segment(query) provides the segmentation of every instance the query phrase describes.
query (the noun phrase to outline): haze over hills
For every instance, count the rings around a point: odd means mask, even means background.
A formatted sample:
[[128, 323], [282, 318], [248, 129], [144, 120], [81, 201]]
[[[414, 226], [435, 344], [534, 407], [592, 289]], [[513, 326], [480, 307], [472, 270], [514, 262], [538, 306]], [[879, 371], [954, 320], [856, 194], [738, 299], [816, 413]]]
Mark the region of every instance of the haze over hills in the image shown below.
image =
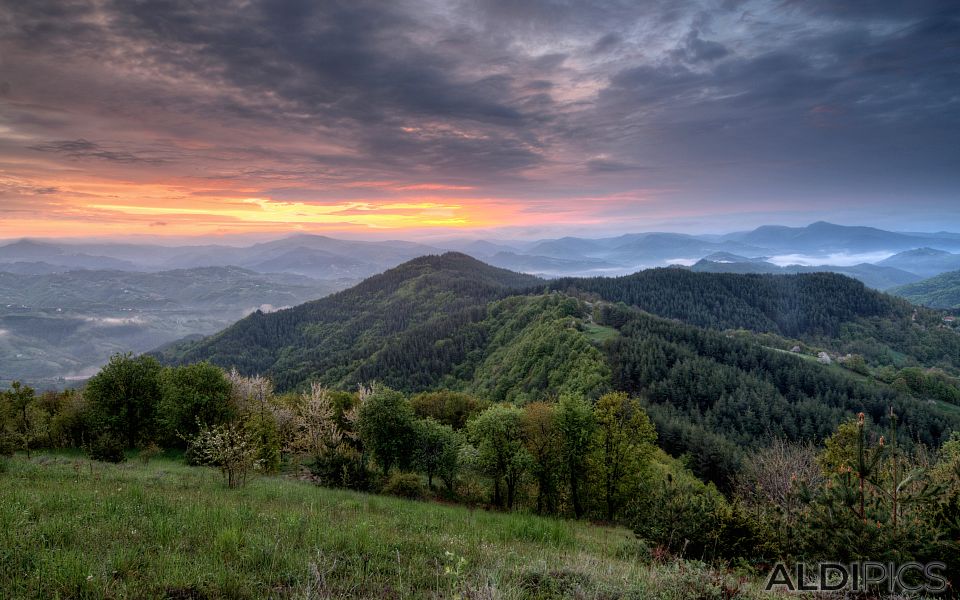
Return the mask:
[[692, 265], [691, 270], [698, 272], [729, 273], [761, 273], [776, 274], [809, 273], [826, 271], [843, 274], [861, 281], [869, 287], [882, 290], [917, 281], [922, 278], [918, 274], [890, 266], [882, 266], [878, 264], [863, 263], [850, 266], [825, 265], [821, 266], [790, 265], [780, 266], [761, 258], [750, 258], [724, 253], [717, 253], [703, 258]]
[[881, 266], [888, 266], [910, 271], [924, 277], [929, 277], [949, 271], [960, 270], [960, 254], [952, 253], [927, 247], [923, 247], [899, 253], [877, 263]]
[[960, 235], [947, 233], [925, 234], [892, 232], [868, 227], [851, 227], [819, 222], [805, 227], [764, 226], [752, 231], [719, 235], [695, 235], [649, 232], [594, 239], [575, 237], [538, 240], [494, 240], [460, 238], [426, 244], [404, 241], [358, 241], [303, 234], [241, 247], [211, 244], [192, 246], [173, 246], [20, 240], [0, 247], [0, 270], [41, 273], [78, 268], [153, 271], [210, 266], [237, 266], [260, 272], [294, 273], [320, 279], [364, 278], [418, 256], [452, 249], [499, 266], [550, 277], [567, 275], [628, 274], [640, 269], [675, 264], [691, 265], [717, 252], [746, 257], [763, 257], [777, 266], [853, 266], [871, 262], [925, 277], [957, 268], [960, 248]]
[[319, 297], [346, 286], [345, 282], [323, 282], [289, 274], [261, 274], [236, 267], [206, 267], [148, 273], [121, 271], [86, 270], [37, 275], [0, 272], [0, 382], [20, 379], [42, 386], [59, 385], [57, 379], [84, 378], [98, 368], [115, 352], [143, 352], [186, 336], [213, 333], [254, 310], [273, 310]]
[[[898, 233], [863, 227], [847, 227], [820, 222], [804, 227], [761, 227], [753, 231], [718, 235], [694, 235], [648, 232], [593, 239], [577, 237], [534, 240], [456, 238], [429, 242], [344, 240], [320, 235], [299, 234], [249, 245], [197, 244], [180, 246], [82, 241], [20, 240], [0, 246], [0, 341], [5, 349], [0, 356], [0, 378], [51, 378], [79, 376], [114, 351], [144, 351], [185, 336], [209, 334], [260, 306], [289, 306], [321, 297], [417, 257], [455, 250], [497, 267], [547, 278], [629, 275], [647, 268], [675, 265], [697, 272], [787, 274], [829, 271], [851, 276], [880, 291], [917, 282], [925, 277], [960, 268], [960, 234]], [[57, 330], [63, 327], [74, 333], [57, 335], [61, 345], [55, 350], [33, 330]], [[95, 317], [113, 325], [94, 327], [88, 319]]]

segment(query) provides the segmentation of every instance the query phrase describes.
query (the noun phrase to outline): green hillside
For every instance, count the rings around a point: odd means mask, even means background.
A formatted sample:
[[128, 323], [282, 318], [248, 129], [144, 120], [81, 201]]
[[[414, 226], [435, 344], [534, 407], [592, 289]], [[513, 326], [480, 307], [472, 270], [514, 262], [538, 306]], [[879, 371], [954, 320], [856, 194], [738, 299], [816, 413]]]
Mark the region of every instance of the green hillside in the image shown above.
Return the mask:
[[960, 335], [941, 327], [941, 315], [935, 311], [916, 307], [905, 300], [867, 288], [856, 280], [835, 273], [816, 273], [789, 275], [713, 273], [695, 273], [684, 269], [668, 268], [645, 270], [629, 276], [609, 278], [568, 278], [549, 281], [549, 289], [588, 294], [610, 302], [620, 302], [653, 314], [703, 328], [722, 330], [747, 330], [758, 333], [770, 333], [824, 347], [838, 354], [862, 354], [872, 365], [917, 366], [937, 367], [960, 374]]
[[934, 308], [947, 309], [953, 309], [960, 308], [960, 271], [952, 271], [928, 279], [890, 289], [890, 293], [904, 298], [914, 303]]
[[[664, 448], [675, 456], [690, 455], [694, 472], [726, 489], [732, 484], [744, 450], [765, 444], [772, 436], [820, 442], [849, 416], [863, 411], [882, 424], [893, 406], [914, 438], [934, 446], [960, 424], [958, 413], [949, 406], [957, 394], [929, 394], [923, 386], [898, 386], [839, 367], [830, 368], [781, 350], [792, 345], [783, 335], [794, 335], [834, 350], [867, 355], [873, 369], [960, 364], [960, 336], [912, 321], [913, 307], [902, 300], [875, 292], [848, 278], [826, 273], [782, 276], [755, 276], [693, 273], [677, 269], [648, 270], [630, 277], [558, 280], [549, 283], [493, 268], [465, 256], [452, 253], [409, 262], [344, 292], [285, 311], [253, 315], [209, 339], [168, 349], [161, 355], [169, 362], [184, 364], [206, 359], [224, 368], [267, 375], [282, 389], [303, 389], [312, 381], [347, 390], [374, 380], [408, 393], [445, 388], [470, 392], [490, 401], [509, 401], [521, 405], [570, 393], [594, 399], [610, 389], [627, 391], [644, 397]], [[733, 336], [716, 331], [735, 327], [775, 334]]]
[[29, 461], [21, 457], [9, 463], [0, 492], [0, 589], [4, 598], [325, 598], [348, 597], [385, 598], [656, 598], [681, 600], [689, 593], [718, 598], [725, 587], [739, 598], [760, 598], [759, 582], [739, 583], [736, 576], [686, 562], [653, 567], [643, 560], [642, 548], [629, 530], [520, 514], [508, 514], [327, 489], [281, 477], [261, 478], [240, 491], [226, 489], [215, 470], [186, 467], [173, 460], [111, 465], [49, 454]]
[[869, 289], [856, 280], [834, 273], [818, 273], [786, 275], [715, 273], [697, 273], [675, 268], [643, 270], [632, 275], [610, 278], [567, 278], [550, 281], [550, 288], [558, 290], [574, 289], [594, 293], [608, 301], [621, 302], [664, 317], [680, 320], [693, 325], [721, 329], [746, 329], [775, 333], [790, 337], [838, 334], [843, 324], [857, 319], [874, 317], [901, 318], [908, 316], [913, 309], [908, 303]]
[[[168, 349], [165, 356], [177, 362], [209, 361], [227, 368], [235, 367], [242, 371], [269, 375], [281, 389], [300, 386], [313, 379], [344, 385], [366, 379], [370, 366], [388, 362], [397, 345], [422, 345], [424, 332], [431, 331], [438, 340], [448, 331], [458, 331], [485, 318], [486, 303], [509, 295], [511, 290], [536, 284], [539, 278], [492, 267], [462, 254], [448, 253], [443, 255], [418, 258], [366, 280], [353, 288], [290, 309], [268, 314], [257, 312], [219, 333], [198, 343]], [[430, 382], [449, 368], [450, 360], [441, 356], [424, 367]], [[448, 350], [462, 355], [470, 348], [459, 345]], [[403, 388], [421, 386], [428, 381], [408, 382]]]

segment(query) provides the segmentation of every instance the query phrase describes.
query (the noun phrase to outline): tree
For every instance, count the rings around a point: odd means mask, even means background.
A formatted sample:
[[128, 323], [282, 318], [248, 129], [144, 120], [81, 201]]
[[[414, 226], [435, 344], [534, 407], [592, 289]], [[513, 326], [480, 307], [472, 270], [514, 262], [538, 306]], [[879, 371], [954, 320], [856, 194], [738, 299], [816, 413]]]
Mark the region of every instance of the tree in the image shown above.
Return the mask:
[[477, 450], [477, 461], [480, 471], [491, 478], [493, 482], [493, 504], [499, 507], [513, 508], [517, 489], [530, 460], [524, 444], [523, 433], [523, 411], [514, 406], [499, 403], [485, 410], [468, 424], [469, 437]]
[[14, 438], [20, 443], [16, 444], [25, 451], [29, 458], [31, 453], [31, 441], [40, 435], [42, 427], [42, 421], [40, 412], [34, 404], [35, 398], [35, 392], [33, 388], [24, 385], [19, 381], [13, 381], [10, 389], [0, 394], [0, 415], [6, 414], [6, 418], [10, 423], [11, 432]]
[[251, 472], [261, 467], [262, 461], [257, 458], [260, 450], [256, 437], [241, 423], [234, 422], [222, 424], [211, 428], [202, 429], [192, 441], [192, 446], [205, 463], [218, 466], [226, 479], [229, 488], [235, 488], [245, 484]]
[[532, 458], [532, 470], [537, 483], [537, 512], [553, 514], [557, 509], [557, 494], [558, 474], [560, 470], [560, 437], [557, 426], [555, 404], [544, 402], [534, 402], [524, 408], [523, 428], [526, 447]]
[[279, 423], [289, 415], [289, 411], [276, 404], [276, 399], [273, 393], [273, 384], [270, 379], [259, 375], [247, 377], [241, 375], [234, 369], [227, 376], [231, 389], [231, 402], [236, 408], [240, 419], [249, 432], [253, 435], [258, 447], [258, 459], [263, 470], [269, 472], [275, 472], [280, 468], [282, 440]]
[[656, 432], [649, 418], [636, 399], [623, 392], [614, 392], [603, 395], [595, 405], [596, 437], [594, 469], [600, 480], [608, 521], [612, 521], [626, 498], [635, 490], [642, 472], [646, 467], [654, 450]]
[[160, 396], [159, 375], [162, 368], [156, 359], [145, 355], [138, 356], [115, 354], [101, 370], [88, 381], [84, 394], [90, 406], [90, 425], [95, 435], [109, 433], [120, 437], [129, 449], [135, 447], [141, 442], [150, 439], [154, 432], [154, 419]]
[[230, 420], [236, 414], [231, 402], [231, 384], [221, 369], [205, 362], [190, 365], [166, 368], [159, 374], [161, 394], [157, 412], [158, 433], [165, 444], [178, 444], [186, 436], [195, 435], [200, 427], [217, 425]]
[[467, 393], [448, 390], [437, 391], [420, 393], [412, 397], [410, 401], [412, 407], [417, 416], [421, 418], [432, 418], [440, 423], [449, 425], [455, 430], [460, 430], [464, 428], [468, 420], [479, 413], [488, 406], [487, 402]]
[[394, 465], [404, 469], [410, 464], [416, 439], [414, 424], [415, 419], [413, 411], [403, 394], [384, 386], [374, 386], [361, 403], [357, 415], [357, 430], [365, 448], [369, 450], [386, 476]]
[[433, 477], [439, 475], [447, 485], [448, 489], [452, 491], [458, 466], [458, 458], [460, 443], [456, 432], [448, 425], [440, 423], [431, 418], [415, 420], [416, 440], [413, 459], [414, 465], [427, 475], [429, 488], [433, 489]]
[[557, 410], [557, 429], [560, 435], [560, 456], [562, 461], [564, 477], [568, 485], [574, 515], [579, 518], [585, 514], [585, 507], [582, 495], [588, 481], [588, 460], [594, 441], [595, 419], [590, 407], [582, 397], [566, 395], [561, 397]]
[[291, 426], [292, 434], [286, 447], [286, 451], [311, 455], [310, 469], [322, 485], [364, 490], [369, 488], [370, 478], [366, 462], [357, 447], [356, 433], [347, 426], [351, 424], [345, 416], [355, 397], [351, 394], [331, 390], [314, 381], [309, 392], [302, 394], [295, 410]]
[[335, 449], [343, 442], [344, 436], [336, 418], [337, 414], [331, 392], [320, 384], [316, 382], [312, 384], [310, 392], [302, 394], [300, 403], [295, 413], [293, 429], [294, 433], [287, 449], [295, 452], [302, 452], [316, 456]]

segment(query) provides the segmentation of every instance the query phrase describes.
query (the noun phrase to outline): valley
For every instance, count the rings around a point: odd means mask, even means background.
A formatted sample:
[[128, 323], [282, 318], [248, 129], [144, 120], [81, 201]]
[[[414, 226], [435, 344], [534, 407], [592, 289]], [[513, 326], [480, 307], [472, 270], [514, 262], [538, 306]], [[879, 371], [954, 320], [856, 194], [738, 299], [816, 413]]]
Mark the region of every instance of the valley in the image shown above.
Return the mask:
[[[313, 235], [296, 235], [246, 246], [211, 245], [165, 246], [146, 244], [23, 240], [0, 246], [0, 383], [21, 379], [41, 387], [70, 385], [87, 377], [114, 352], [144, 352], [188, 338], [210, 335], [257, 309], [266, 312], [318, 299], [413, 258], [455, 250], [494, 266], [552, 281], [571, 277], [632, 276], [637, 271], [667, 266], [699, 273], [784, 274], [835, 272], [861, 281], [870, 288], [889, 291], [935, 308], [952, 308], [949, 293], [932, 292], [924, 278], [960, 268], [960, 239], [949, 234], [904, 234], [869, 228], [816, 223], [804, 228], [761, 227], [754, 231], [717, 236], [647, 233], [592, 239], [572, 237], [540, 240], [437, 239], [427, 244], [398, 241], [356, 241]], [[848, 264], [850, 257], [886, 257], [873, 263]], [[784, 256], [803, 257], [804, 264], [785, 264]], [[817, 255], [836, 264], [817, 264]], [[942, 275], [949, 291], [951, 275]], [[927, 285], [923, 294], [911, 291]]]

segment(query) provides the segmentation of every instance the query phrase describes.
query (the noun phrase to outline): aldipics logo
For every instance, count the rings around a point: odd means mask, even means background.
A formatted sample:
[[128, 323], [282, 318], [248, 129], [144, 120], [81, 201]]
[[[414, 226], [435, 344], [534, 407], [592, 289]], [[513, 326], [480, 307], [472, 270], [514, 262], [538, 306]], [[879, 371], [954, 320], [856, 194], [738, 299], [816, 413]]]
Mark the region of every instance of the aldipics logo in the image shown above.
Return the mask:
[[901, 564], [866, 561], [846, 564], [829, 562], [812, 565], [798, 563], [791, 569], [779, 562], [768, 576], [765, 586], [765, 591], [810, 592], [866, 592], [895, 594], [920, 592], [936, 594], [946, 591], [948, 582], [943, 573], [947, 566], [941, 562], [922, 563], [910, 562]]

